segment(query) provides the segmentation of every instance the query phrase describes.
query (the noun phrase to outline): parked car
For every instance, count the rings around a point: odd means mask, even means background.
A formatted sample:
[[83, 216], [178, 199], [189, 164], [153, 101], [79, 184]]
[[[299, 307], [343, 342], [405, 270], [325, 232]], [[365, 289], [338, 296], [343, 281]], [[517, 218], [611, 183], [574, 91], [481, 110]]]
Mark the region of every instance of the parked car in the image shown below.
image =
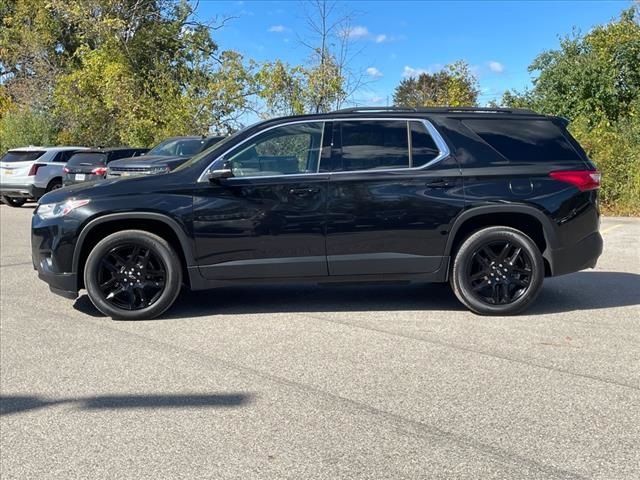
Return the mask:
[[98, 180], [106, 178], [107, 170], [107, 166], [113, 161], [124, 158], [136, 157], [145, 153], [149, 150], [142, 148], [120, 147], [114, 148], [105, 148], [89, 150], [77, 153], [71, 157], [64, 168], [64, 175], [63, 182], [64, 186], [72, 185], [78, 183]]
[[205, 137], [201, 136], [184, 136], [170, 138], [157, 145], [142, 157], [123, 159], [109, 164], [107, 176], [109, 178], [166, 173], [176, 168], [193, 156], [209, 148], [224, 138], [220, 136]]
[[73, 299], [83, 287], [98, 310], [114, 318], [139, 319], [156, 317], [172, 305], [184, 283], [193, 290], [267, 282], [351, 283], [355, 282], [449, 282], [460, 301], [476, 314], [516, 314], [533, 303], [545, 278], [594, 267], [604, 245], [599, 230], [598, 190], [601, 176], [566, 127], [567, 121], [527, 110], [444, 108], [418, 109], [376, 109], [354, 108], [331, 113], [274, 119], [249, 127], [196, 156], [167, 175], [85, 185], [51, 192], [43, 197], [32, 219], [33, 263], [52, 291]]
[[30, 146], [22, 148], [12, 149], [0, 158], [0, 194], [4, 202], [11, 206], [20, 207], [29, 199], [37, 199], [45, 193], [62, 187], [61, 169], [73, 153], [87, 148], [85, 147], [71, 146], [49, 147]]

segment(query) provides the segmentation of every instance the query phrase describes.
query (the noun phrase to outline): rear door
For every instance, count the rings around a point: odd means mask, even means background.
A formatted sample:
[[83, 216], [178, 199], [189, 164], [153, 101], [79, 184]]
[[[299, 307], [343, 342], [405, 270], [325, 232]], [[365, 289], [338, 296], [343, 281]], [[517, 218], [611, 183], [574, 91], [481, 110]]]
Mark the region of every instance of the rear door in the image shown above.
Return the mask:
[[314, 277], [327, 276], [325, 241], [326, 197], [329, 173], [319, 173], [319, 165], [331, 149], [323, 147], [323, 132], [331, 127], [323, 122], [315, 121], [281, 125], [262, 132], [240, 144], [214, 163], [214, 168], [220, 168], [225, 163], [229, 164], [235, 176], [215, 182], [204, 182], [195, 190], [193, 207], [195, 240], [200, 272], [205, 278], [219, 280], [261, 278]]
[[444, 253], [447, 234], [453, 218], [464, 208], [464, 201], [460, 169], [445, 143], [429, 122], [409, 119], [336, 120], [334, 131], [332, 162], [327, 204], [327, 254], [330, 275], [406, 274], [429, 273], [445, 268]]

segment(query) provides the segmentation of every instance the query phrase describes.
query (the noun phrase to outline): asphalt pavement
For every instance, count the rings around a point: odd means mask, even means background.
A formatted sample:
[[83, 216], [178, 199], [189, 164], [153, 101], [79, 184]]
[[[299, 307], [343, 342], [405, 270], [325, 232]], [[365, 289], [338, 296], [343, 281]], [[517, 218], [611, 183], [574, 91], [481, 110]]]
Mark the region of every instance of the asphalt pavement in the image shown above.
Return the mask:
[[296, 286], [238, 287], [182, 295], [175, 306], [160, 319], [140, 322], [113, 321], [100, 315], [84, 294], [74, 302], [51, 294], [31, 266], [29, 232], [32, 203], [20, 209], [0, 205], [0, 479], [179, 479], [183, 478], [246, 479], [639, 479], [640, 471], [640, 219], [605, 218], [601, 227], [606, 249], [596, 269], [547, 280], [534, 307], [517, 317], [480, 317], [465, 311], [446, 285], [331, 287]]

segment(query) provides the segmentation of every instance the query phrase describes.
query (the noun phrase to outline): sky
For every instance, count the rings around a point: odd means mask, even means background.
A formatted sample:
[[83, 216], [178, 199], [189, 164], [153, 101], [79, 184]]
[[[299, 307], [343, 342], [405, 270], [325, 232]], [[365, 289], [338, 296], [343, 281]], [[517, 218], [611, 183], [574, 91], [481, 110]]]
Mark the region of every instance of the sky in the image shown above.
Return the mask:
[[[531, 85], [531, 76], [527, 69], [536, 56], [544, 50], [558, 48], [560, 37], [571, 34], [575, 29], [585, 33], [595, 26], [616, 18], [622, 10], [632, 5], [630, 1], [402, 1], [381, 0], [377, 1], [344, 1], [338, 3], [337, 9], [352, 16], [349, 34], [354, 54], [350, 68], [364, 77], [364, 84], [353, 97], [353, 103], [359, 105], [385, 105], [391, 103], [394, 89], [402, 79], [425, 71], [432, 72], [460, 59], [468, 63], [479, 80], [480, 88], [479, 104], [483, 105], [500, 97], [506, 89], [521, 90]], [[300, 43], [310, 36], [305, 23], [304, 1], [211, 1], [201, 0], [196, 11], [199, 20], [208, 21], [231, 17], [222, 27], [212, 33], [222, 50], [235, 50], [256, 61], [272, 61], [278, 59], [294, 64], [304, 63], [310, 51]]]

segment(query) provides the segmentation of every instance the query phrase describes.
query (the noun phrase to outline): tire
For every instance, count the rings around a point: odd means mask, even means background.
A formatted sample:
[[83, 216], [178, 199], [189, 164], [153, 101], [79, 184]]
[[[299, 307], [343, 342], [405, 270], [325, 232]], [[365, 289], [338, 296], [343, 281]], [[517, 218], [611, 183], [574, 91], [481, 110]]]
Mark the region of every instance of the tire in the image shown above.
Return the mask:
[[531, 304], [540, 292], [544, 278], [544, 264], [542, 256], [536, 244], [523, 232], [510, 227], [494, 226], [477, 231], [466, 238], [455, 255], [450, 281], [453, 290], [460, 301], [472, 311], [481, 315], [512, 315], [521, 312]]
[[26, 202], [26, 199], [22, 198], [14, 197], [3, 196], [2, 199], [4, 203], [12, 207], [18, 208], [23, 206]]
[[51, 191], [56, 190], [63, 187], [62, 178], [56, 178], [52, 180], [51, 180], [47, 186], [45, 193], [49, 193]]
[[84, 270], [84, 282], [90, 299], [98, 310], [114, 319], [133, 320], [152, 319], [162, 314], [173, 304], [180, 292], [182, 281], [182, 267], [178, 255], [166, 240], [149, 232], [137, 230], [126, 230], [109, 235], [98, 243], [91, 251], [87, 259]]

